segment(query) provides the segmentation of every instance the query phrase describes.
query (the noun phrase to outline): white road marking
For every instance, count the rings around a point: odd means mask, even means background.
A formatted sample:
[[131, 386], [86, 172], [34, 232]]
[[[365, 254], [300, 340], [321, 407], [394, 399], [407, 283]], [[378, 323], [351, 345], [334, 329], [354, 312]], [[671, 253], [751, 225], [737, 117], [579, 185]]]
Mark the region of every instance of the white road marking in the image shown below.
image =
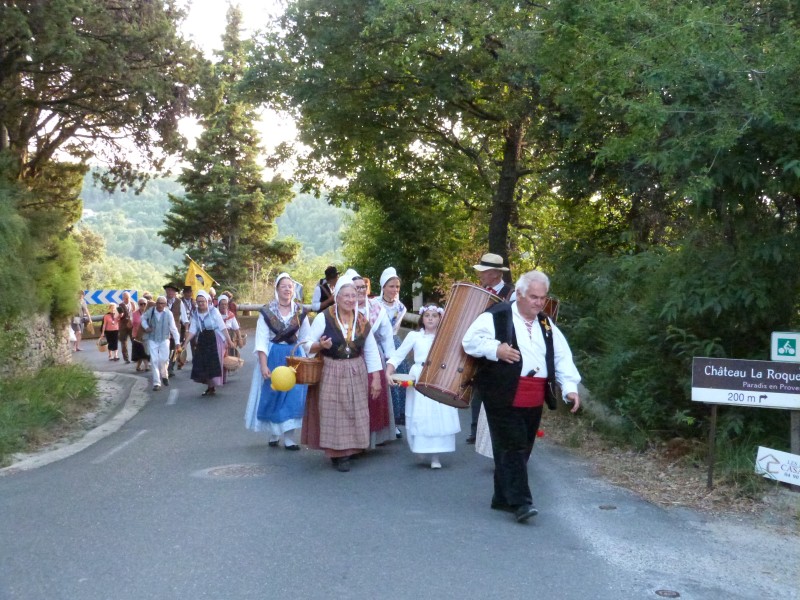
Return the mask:
[[90, 462], [93, 464], [101, 464], [114, 455], [125, 448], [147, 432], [149, 430], [140, 430], [130, 439], [120, 444], [108, 452], [106, 454]]
[[175, 405], [177, 401], [178, 397], [178, 390], [176, 389], [172, 389], [169, 393], [168, 399], [166, 403], [168, 405]]

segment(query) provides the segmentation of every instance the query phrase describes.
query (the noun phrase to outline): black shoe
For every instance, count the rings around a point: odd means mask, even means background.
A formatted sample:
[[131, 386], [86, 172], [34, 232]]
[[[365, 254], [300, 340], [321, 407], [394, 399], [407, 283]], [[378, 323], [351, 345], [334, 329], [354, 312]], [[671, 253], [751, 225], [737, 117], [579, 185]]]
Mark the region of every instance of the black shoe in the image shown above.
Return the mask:
[[285, 446], [285, 450], [292, 451], [298, 451], [300, 450], [300, 446], [296, 444], [291, 445]]
[[532, 504], [526, 504], [519, 507], [514, 511], [514, 515], [517, 522], [522, 523], [526, 521], [530, 518], [537, 515], [538, 511]]
[[496, 510], [507, 512], [515, 512], [515, 509], [511, 506], [507, 504], [497, 503], [492, 502], [494, 503], [491, 504], [491, 509]]
[[338, 471], [343, 472], [350, 472], [350, 461], [349, 457], [341, 457], [336, 465]]
[[163, 378], [163, 376], [161, 380], [163, 385], [168, 387], [169, 385], [169, 379], [167, 378]]
[[269, 447], [276, 447], [279, 445], [279, 441], [277, 440], [273, 441], [269, 441], [268, 443]]
[[476, 442], [476, 435], [472, 434], [470, 434], [466, 439], [466, 443], [469, 444], [475, 444]]

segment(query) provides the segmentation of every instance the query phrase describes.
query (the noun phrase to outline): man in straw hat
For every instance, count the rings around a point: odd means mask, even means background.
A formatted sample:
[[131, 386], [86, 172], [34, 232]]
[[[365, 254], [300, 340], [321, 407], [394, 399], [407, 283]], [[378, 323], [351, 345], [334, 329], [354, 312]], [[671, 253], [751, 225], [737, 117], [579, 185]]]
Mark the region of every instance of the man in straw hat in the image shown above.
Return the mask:
[[[510, 299], [514, 288], [503, 280], [503, 273], [510, 271], [504, 264], [503, 258], [497, 254], [486, 253], [481, 258], [479, 263], [473, 266], [477, 273], [481, 286], [506, 301]], [[466, 440], [466, 444], [475, 444], [477, 427], [483, 397], [474, 389], [471, 401], [471, 428], [470, 433]]]
[[503, 258], [497, 254], [487, 253], [481, 257], [479, 264], [472, 266], [477, 272], [481, 286], [505, 300], [509, 300], [513, 291], [513, 286], [503, 281], [503, 273], [510, 271], [504, 264]]

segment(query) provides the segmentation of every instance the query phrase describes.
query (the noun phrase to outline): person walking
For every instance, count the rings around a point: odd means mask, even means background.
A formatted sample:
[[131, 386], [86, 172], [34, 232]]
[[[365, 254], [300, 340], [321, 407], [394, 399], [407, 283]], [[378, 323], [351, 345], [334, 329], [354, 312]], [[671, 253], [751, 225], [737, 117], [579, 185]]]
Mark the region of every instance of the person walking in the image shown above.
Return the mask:
[[[73, 351], [81, 351], [80, 344], [84, 330], [89, 323], [91, 323], [91, 316], [89, 312], [87, 303], [85, 299], [85, 292], [81, 289], [78, 294], [78, 307], [77, 314], [72, 318], [71, 327], [75, 336], [74, 346]], [[93, 333], [92, 329], [89, 333]]]
[[107, 312], [103, 317], [101, 328], [100, 336], [105, 338], [107, 342], [108, 361], [119, 361], [118, 353], [119, 337], [119, 316], [116, 304], [108, 304]]
[[122, 293], [121, 301], [117, 307], [119, 315], [119, 343], [125, 364], [130, 364], [128, 345], [128, 341], [131, 337], [132, 331], [132, 314], [137, 310], [137, 306], [131, 299], [130, 293], [127, 290]]
[[[478, 276], [481, 287], [500, 297], [504, 301], [509, 301], [513, 293], [513, 287], [503, 280], [503, 274], [510, 271], [504, 264], [503, 258], [499, 255], [491, 253], [486, 253], [481, 258], [478, 264], [472, 265]], [[471, 413], [471, 428], [470, 433], [466, 440], [466, 444], [475, 444], [482, 399], [481, 393], [473, 389], [470, 405]]]
[[211, 305], [211, 296], [202, 289], [197, 294], [196, 300], [197, 308], [190, 323], [186, 343], [190, 343], [192, 339], [197, 338], [196, 349], [193, 355], [191, 378], [195, 381], [208, 386], [201, 396], [213, 396], [216, 392], [216, 387], [223, 385], [223, 361], [227, 348], [233, 348], [234, 346], [224, 322], [217, 308]]
[[380, 384], [375, 380], [369, 382], [368, 373], [382, 370], [379, 353], [368, 320], [356, 310], [357, 294], [352, 279], [340, 277], [334, 289], [334, 304], [317, 315], [311, 325], [305, 348], [309, 355], [323, 354], [323, 365], [316, 402], [307, 399], [306, 413], [311, 419], [305, 418], [303, 424], [303, 438], [312, 447], [323, 449], [335, 468], [341, 472], [350, 471], [350, 458], [368, 449], [370, 440], [368, 397], [370, 393], [376, 395], [380, 394]]
[[305, 305], [306, 310], [318, 313], [326, 309], [334, 303], [334, 296], [333, 292], [339, 277], [338, 269], [332, 265], [326, 268], [324, 273], [325, 277], [319, 281], [313, 292], [311, 304]]
[[167, 298], [162, 295], [157, 298], [153, 307], [148, 308], [142, 316], [141, 325], [146, 334], [146, 340], [149, 351], [154, 392], [160, 390], [162, 385], [169, 386], [168, 364], [170, 349], [170, 337], [176, 344], [180, 344], [179, 334], [172, 314], [167, 308]]
[[374, 448], [397, 438], [392, 402], [391, 389], [388, 385], [385, 371], [386, 367], [386, 360], [394, 351], [394, 333], [383, 305], [377, 299], [373, 300], [368, 298], [368, 281], [350, 268], [344, 275], [351, 277], [357, 294], [357, 309], [369, 322], [378, 347], [383, 367], [382, 371], [369, 373], [368, 377], [371, 383], [374, 378], [381, 384], [381, 392], [376, 396], [370, 394], [369, 399], [370, 431], [370, 448]]
[[[393, 341], [394, 349], [399, 348], [401, 341], [399, 333], [403, 317], [407, 311], [405, 305], [400, 301], [399, 297], [401, 282], [394, 267], [388, 267], [382, 273], [380, 279], [381, 293], [378, 300], [385, 310], [393, 331]], [[405, 389], [394, 386], [391, 391], [396, 428], [395, 430], [396, 438], [402, 438], [402, 433], [397, 425], [405, 425]], [[397, 366], [397, 373], [408, 373], [410, 366], [405, 362]]]
[[142, 318], [147, 308], [148, 302], [144, 297], [137, 301], [137, 309], [132, 313], [131, 318], [132, 327], [131, 332], [131, 361], [136, 363], [136, 372], [146, 371], [149, 367], [149, 355], [144, 340], [144, 332], [141, 324]]
[[[457, 409], [434, 400], [426, 396], [414, 387], [407, 387], [406, 392], [405, 414], [406, 438], [412, 452], [420, 456], [431, 455], [430, 462], [431, 469], [438, 469], [442, 467], [439, 455], [455, 451], [456, 435], [460, 430], [460, 423]], [[390, 378], [394, 374], [396, 366], [412, 351], [414, 356], [414, 363], [409, 372], [409, 376], [415, 384], [419, 377], [435, 337], [444, 309], [435, 305], [420, 307], [421, 330], [409, 332], [398, 349], [388, 359], [387, 374]]]
[[465, 353], [480, 359], [473, 381], [473, 387], [481, 392], [490, 432], [495, 465], [494, 488], [491, 508], [512, 512], [517, 522], [524, 522], [539, 513], [534, 505], [528, 479], [527, 467], [539, 426], [546, 390], [549, 364], [553, 365], [555, 378], [562, 388], [564, 401], [573, 402], [573, 414], [581, 407], [578, 389], [580, 375], [574, 364], [571, 351], [562, 333], [543, 312], [550, 285], [549, 278], [541, 271], [532, 271], [522, 275], [515, 285], [516, 302], [496, 304], [477, 317], [466, 331], [462, 343]]
[[[273, 369], [286, 365], [286, 360], [299, 340], [307, 339], [310, 326], [306, 312], [300, 304], [294, 302], [294, 282], [289, 274], [284, 272], [278, 275], [275, 284], [275, 298], [261, 310], [256, 329], [254, 353], [258, 359], [254, 369], [245, 416], [245, 426], [252, 431], [267, 431], [269, 447], [277, 447], [282, 437], [285, 450], [296, 451], [300, 449], [296, 433], [302, 426], [306, 399], [307, 385], [296, 385], [288, 391], [280, 391], [272, 388], [271, 374]], [[304, 356], [305, 352], [298, 346], [297, 355]]]

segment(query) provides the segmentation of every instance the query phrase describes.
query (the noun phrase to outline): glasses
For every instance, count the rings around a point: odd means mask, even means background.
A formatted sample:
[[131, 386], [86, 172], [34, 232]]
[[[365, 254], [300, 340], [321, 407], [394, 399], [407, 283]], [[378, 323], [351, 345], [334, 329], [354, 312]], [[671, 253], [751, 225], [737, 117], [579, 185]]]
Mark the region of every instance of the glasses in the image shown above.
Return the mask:
[[139, 302], [138, 305], [141, 306], [146, 306], [147, 303], [145, 302]]
[[366, 291], [367, 287], [365, 286], [355, 286], [355, 290], [358, 291]]

